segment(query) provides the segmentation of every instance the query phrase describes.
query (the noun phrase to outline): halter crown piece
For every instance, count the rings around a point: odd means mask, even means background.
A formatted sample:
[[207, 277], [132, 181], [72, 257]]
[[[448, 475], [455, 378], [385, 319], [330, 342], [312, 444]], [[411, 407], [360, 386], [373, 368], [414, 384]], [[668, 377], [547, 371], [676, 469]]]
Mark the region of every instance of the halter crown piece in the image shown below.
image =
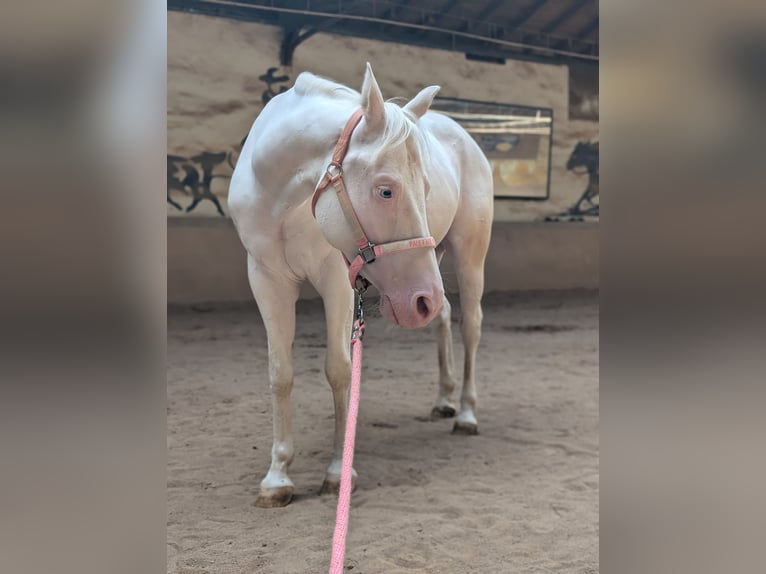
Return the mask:
[[358, 125], [363, 115], [362, 109], [357, 109], [348, 120], [342, 131], [334, 149], [332, 159], [314, 192], [311, 203], [311, 211], [315, 218], [315, 206], [320, 195], [332, 184], [344, 215], [353, 231], [355, 242], [358, 248], [357, 254], [351, 262], [343, 255], [344, 259], [349, 270], [348, 277], [353, 289], [362, 290], [367, 286], [366, 280], [359, 274], [364, 265], [373, 263], [377, 257], [418, 248], [436, 248], [436, 242], [432, 236], [408, 239], [378, 244], [371, 242], [364, 231], [353, 207], [344, 182], [342, 164], [348, 150], [350, 140], [354, 130]]

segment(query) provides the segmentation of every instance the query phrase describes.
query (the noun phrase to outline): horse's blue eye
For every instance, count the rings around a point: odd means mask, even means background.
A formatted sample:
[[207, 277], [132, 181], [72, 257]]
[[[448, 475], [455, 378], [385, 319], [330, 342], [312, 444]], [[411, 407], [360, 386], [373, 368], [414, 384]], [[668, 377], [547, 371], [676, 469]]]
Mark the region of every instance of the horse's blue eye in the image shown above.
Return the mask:
[[385, 199], [388, 199], [392, 198], [393, 194], [392, 189], [388, 188], [383, 187], [385, 188], [380, 188], [379, 191], [380, 195]]

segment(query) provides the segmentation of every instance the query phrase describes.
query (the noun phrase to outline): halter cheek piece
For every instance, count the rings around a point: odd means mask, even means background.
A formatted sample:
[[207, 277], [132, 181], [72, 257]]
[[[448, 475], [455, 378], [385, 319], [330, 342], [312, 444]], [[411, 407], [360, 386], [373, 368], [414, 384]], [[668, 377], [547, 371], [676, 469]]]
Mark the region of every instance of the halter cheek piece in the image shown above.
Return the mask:
[[370, 241], [364, 231], [353, 207], [343, 179], [342, 163], [347, 153], [352, 133], [359, 123], [364, 113], [359, 108], [349, 119], [344, 127], [336, 144], [331, 161], [327, 168], [325, 173], [316, 188], [311, 201], [311, 211], [315, 218], [315, 206], [320, 195], [332, 184], [335, 189], [338, 200], [344, 215], [354, 234], [354, 239], [358, 249], [357, 254], [351, 262], [343, 255], [345, 261], [349, 269], [349, 280], [353, 289], [364, 289], [367, 285], [367, 281], [359, 275], [363, 265], [373, 263], [377, 257], [418, 248], [435, 248], [436, 243], [433, 237], [423, 237], [376, 244]]

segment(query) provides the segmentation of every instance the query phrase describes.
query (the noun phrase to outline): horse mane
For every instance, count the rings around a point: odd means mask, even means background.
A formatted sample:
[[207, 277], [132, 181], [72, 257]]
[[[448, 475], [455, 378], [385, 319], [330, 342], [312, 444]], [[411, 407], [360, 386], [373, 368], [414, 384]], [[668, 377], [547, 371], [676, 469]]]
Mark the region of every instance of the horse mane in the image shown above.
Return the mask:
[[[424, 170], [429, 152], [428, 140], [413, 116], [392, 100], [387, 100], [385, 104], [385, 115], [386, 119], [384, 131], [380, 138], [375, 142], [378, 146], [378, 154], [386, 150], [407, 143], [409, 153], [417, 155]], [[402, 98], [393, 98], [397, 100]]]

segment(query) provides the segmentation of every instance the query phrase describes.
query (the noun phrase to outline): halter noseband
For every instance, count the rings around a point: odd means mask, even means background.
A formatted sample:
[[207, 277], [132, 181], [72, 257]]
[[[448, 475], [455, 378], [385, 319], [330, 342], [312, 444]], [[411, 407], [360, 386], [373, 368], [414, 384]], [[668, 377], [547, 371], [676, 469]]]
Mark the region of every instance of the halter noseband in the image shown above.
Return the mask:
[[347, 153], [352, 133], [359, 123], [363, 115], [362, 109], [358, 109], [351, 116], [344, 127], [336, 144], [331, 161], [314, 192], [311, 203], [311, 211], [315, 218], [315, 206], [320, 195], [332, 184], [335, 189], [338, 200], [344, 215], [354, 233], [354, 237], [358, 250], [356, 257], [351, 262], [343, 255], [345, 262], [349, 269], [349, 278], [352, 288], [359, 289], [358, 280], [362, 281], [361, 288], [366, 287], [366, 280], [359, 275], [363, 266], [374, 262], [376, 258], [385, 255], [418, 248], [434, 248], [436, 243], [433, 237], [423, 237], [376, 244], [370, 241], [364, 231], [353, 207], [343, 179], [342, 163]]

